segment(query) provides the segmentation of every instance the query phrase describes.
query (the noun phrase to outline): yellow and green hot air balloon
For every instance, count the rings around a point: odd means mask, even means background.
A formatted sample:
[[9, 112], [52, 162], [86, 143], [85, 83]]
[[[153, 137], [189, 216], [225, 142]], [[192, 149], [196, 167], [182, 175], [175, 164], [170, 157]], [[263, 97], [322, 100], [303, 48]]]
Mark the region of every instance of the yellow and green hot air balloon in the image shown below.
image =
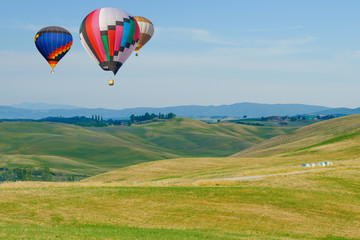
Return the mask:
[[[144, 17], [138, 16], [134, 16], [134, 18], [137, 22], [139, 26], [140, 30], [140, 39], [135, 49], [135, 51], [137, 52], [150, 40], [154, 33], [154, 27], [151, 21], [148, 19]], [[138, 54], [136, 53], [136, 57]]]

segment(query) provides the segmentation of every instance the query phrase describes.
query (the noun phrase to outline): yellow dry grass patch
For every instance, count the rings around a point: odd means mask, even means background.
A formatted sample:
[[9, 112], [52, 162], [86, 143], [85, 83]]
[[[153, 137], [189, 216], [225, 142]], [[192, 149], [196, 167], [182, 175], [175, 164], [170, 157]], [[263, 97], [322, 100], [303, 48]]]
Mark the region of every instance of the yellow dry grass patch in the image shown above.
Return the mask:
[[124, 168], [102, 174], [83, 180], [85, 182], [115, 182], [120, 183], [123, 185], [139, 185], [137, 184], [157, 185], [174, 183], [190, 183], [201, 179], [205, 179], [221, 177], [227, 177], [234, 176], [234, 173], [239, 173], [251, 168], [260, 168], [266, 162], [262, 159], [226, 158], [180, 158], [178, 159], [162, 160], [154, 162], [145, 163]]
[[[300, 165], [303, 163], [315, 163], [325, 161], [332, 161], [335, 166], [319, 167], [314, 168], [327, 170], [334, 167], [355, 166], [360, 166], [360, 158], [344, 160], [341, 153], [338, 160], [335, 158], [333, 153], [318, 155], [311, 154], [299, 156], [285, 157], [249, 158], [185, 158], [165, 160], [140, 164], [120, 169], [99, 175], [83, 180], [86, 183], [111, 183], [123, 186], [172, 186], [176, 185], [185, 186], [193, 185], [197, 186], [209, 180], [211, 182], [215, 179], [232, 178], [236, 177], [260, 175], [292, 172], [308, 170], [313, 168], [305, 168]], [[218, 184], [213, 182], [205, 185], [209, 186]]]

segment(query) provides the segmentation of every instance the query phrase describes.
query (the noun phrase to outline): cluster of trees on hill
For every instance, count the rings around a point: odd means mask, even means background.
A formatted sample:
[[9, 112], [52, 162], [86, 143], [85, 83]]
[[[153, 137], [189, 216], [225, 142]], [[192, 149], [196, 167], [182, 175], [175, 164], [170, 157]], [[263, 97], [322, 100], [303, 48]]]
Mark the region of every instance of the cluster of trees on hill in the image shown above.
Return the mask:
[[167, 114], [163, 114], [159, 113], [158, 115], [153, 113], [151, 114], [150, 115], [147, 111], [144, 115], [140, 115], [136, 116], [133, 114], [130, 116], [130, 120], [132, 124], [133, 123], [143, 122], [155, 119], [171, 119], [176, 117], [176, 115], [175, 114], [171, 112]]
[[29, 167], [9, 169], [7, 168], [0, 168], [0, 182], [4, 182], [25, 181], [52, 181], [56, 182], [73, 181], [79, 180], [86, 177], [86, 176], [65, 175], [67, 174], [60, 172], [53, 172], [47, 167], [45, 166], [41, 168], [35, 168]]
[[266, 126], [264, 124], [256, 123], [248, 122], [236, 121], [236, 123], [241, 124], [255, 126]]
[[69, 124], [73, 124], [85, 127], [103, 127], [111, 125], [130, 125], [128, 120], [116, 120], [110, 119], [104, 120], [103, 116], [97, 115], [92, 115], [92, 117], [91, 118], [83, 116], [67, 117], [49, 117], [38, 120], [38, 122], [56, 122]]
[[139, 123], [146, 122], [151, 120], [153, 121], [156, 119], [171, 119], [177, 116], [171, 112], [167, 114], [158, 113], [160, 114], [148, 113], [143, 114], [145, 115], [139, 115], [135, 116], [133, 113], [130, 117], [130, 120], [117, 120], [109, 119], [105, 120], [102, 116], [98, 115], [94, 115], [90, 118], [82, 116], [80, 118], [79, 116], [66, 118], [64, 117], [50, 117], [38, 120], [38, 121], [43, 122], [58, 122], [88, 127], [102, 127], [112, 125], [125, 125], [129, 126], [135, 123]]
[[326, 120], [335, 118], [335, 116], [331, 115], [320, 115], [316, 116], [317, 119], [322, 120]]
[[38, 120], [38, 122], [57, 122], [62, 123], [73, 124], [83, 126], [97, 126], [102, 127], [100, 126], [105, 126], [109, 125], [107, 124], [106, 123], [101, 116], [97, 115], [93, 115], [92, 118], [90, 118], [82, 116], [68, 117], [69, 118], [63, 117], [49, 117]]
[[93, 114], [91, 118], [83, 116], [67, 117], [49, 117], [38, 120], [28, 119], [4, 119], [0, 120], [0, 122], [5, 121], [15, 121], [38, 122], [56, 122], [61, 123], [72, 124], [87, 127], [103, 127], [111, 125], [123, 125], [130, 126], [134, 123], [139, 123], [158, 120], [161, 119], [171, 119], [177, 116], [171, 112], [167, 114], [158, 113], [160, 114], [148, 113], [143, 114], [145, 115], [141, 115], [135, 116], [133, 113], [130, 117], [130, 120], [119, 120], [107, 119], [105, 120], [102, 116]]
[[309, 115], [305, 116], [298, 115], [296, 116], [277, 116], [261, 117], [260, 121], [264, 121], [275, 120], [284, 121], [286, 120], [294, 122], [294, 121], [310, 119], [326, 120], [331, 119], [336, 117], [332, 115], [321, 115], [313, 116]]
[[243, 119], [231, 120], [228, 121], [246, 125], [263, 126], [265, 126], [268, 121], [272, 124], [276, 123], [281, 126], [285, 126], [293, 122], [299, 121], [300, 122], [305, 122], [309, 120], [321, 120], [319, 121], [335, 118], [338, 116], [330, 115], [306, 115], [286, 116], [270, 116], [258, 118], [249, 118], [248, 119], [246, 115], [244, 115]]

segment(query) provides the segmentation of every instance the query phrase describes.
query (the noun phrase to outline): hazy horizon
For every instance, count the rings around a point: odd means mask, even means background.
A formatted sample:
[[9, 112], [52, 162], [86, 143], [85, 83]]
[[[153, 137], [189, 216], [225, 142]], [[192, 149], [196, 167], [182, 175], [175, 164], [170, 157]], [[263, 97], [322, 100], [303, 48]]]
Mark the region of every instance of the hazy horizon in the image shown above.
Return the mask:
[[[222, 106], [226, 106], [238, 104], [246, 104], [244, 103], [253, 104], [257, 104], [262, 105], [260, 104], [271, 105], [300, 105], [317, 106], [329, 108], [338, 108], [336, 107], [327, 106], [311, 104], [293, 103], [266, 103], [244, 102], [235, 102], [237, 103], [223, 104], [214, 104], [202, 105], [198, 104], [178, 105], [159, 106], [141, 106], [137, 107], [115, 108], [108, 108], [106, 109], [119, 110], [135, 108], [165, 108], [172, 107], [193, 106], [200, 106], [205, 107], [216, 106], [214, 107]], [[54, 103], [38, 102], [23, 102], [16, 104], [4, 105], [0, 105], [1, 106], [22, 108], [21, 105], [22, 106], [26, 106], [24, 108], [35, 109], [40, 109], [41, 107], [37, 108], [37, 106], [41, 106], [45, 107], [42, 109], [55, 109], [50, 106], [62, 106], [66, 108], [87, 108], [91, 109], [96, 107], [88, 107], [75, 105], [63, 104]], [[348, 107], [344, 107], [342, 108], [348, 108], [353, 109], [355, 108]]]

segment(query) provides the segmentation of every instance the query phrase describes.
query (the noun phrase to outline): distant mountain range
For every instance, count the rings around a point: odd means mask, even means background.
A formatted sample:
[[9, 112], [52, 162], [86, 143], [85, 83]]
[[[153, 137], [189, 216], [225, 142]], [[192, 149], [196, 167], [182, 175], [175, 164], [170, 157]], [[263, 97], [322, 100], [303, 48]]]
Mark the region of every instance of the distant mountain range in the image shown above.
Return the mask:
[[72, 106], [72, 105], [54, 104], [50, 104], [44, 103], [38, 102], [40, 103], [35, 103], [23, 102], [23, 103], [11, 105], [9, 107], [21, 108], [25, 109], [38, 110], [42, 110], [61, 109], [77, 109], [81, 107]]
[[36, 103], [25, 103], [9, 106], [0, 106], [0, 119], [39, 119], [52, 116], [55, 117], [61, 116], [65, 117], [82, 116], [90, 117], [95, 114], [100, 115], [105, 118], [120, 119], [127, 119], [131, 114], [140, 115], [147, 113], [166, 113], [173, 112], [178, 116], [191, 118], [212, 117], [242, 117], [246, 115], [248, 118], [278, 115], [289, 115], [287, 116], [311, 114], [328, 115], [335, 114], [348, 115], [360, 113], [360, 108], [355, 109], [343, 108], [332, 108], [321, 106], [298, 104], [264, 104], [243, 102], [229, 105], [211, 106], [202, 106], [192, 105], [156, 108], [146, 107], [130, 108], [118, 110], [99, 108], [82, 108], [74, 106], [56, 104]]
[[332, 108], [328, 109], [312, 113], [315, 115], [349, 115], [360, 114], [360, 108], [351, 109], [349, 108]]

